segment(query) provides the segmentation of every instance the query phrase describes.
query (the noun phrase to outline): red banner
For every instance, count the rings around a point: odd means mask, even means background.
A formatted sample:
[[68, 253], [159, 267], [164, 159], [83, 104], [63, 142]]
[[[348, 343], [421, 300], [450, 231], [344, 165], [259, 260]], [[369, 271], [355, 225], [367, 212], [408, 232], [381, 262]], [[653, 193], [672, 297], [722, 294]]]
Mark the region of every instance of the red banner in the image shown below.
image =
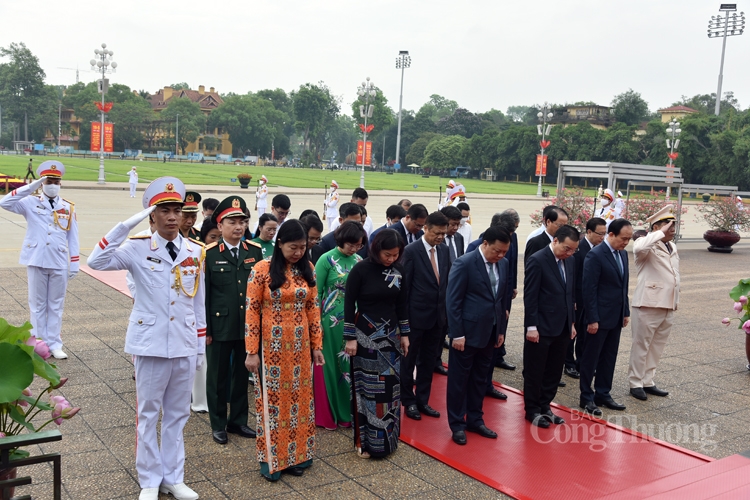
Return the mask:
[[363, 141], [358, 141], [357, 146], [357, 155], [356, 157], [357, 165], [362, 165], [363, 157], [363, 149], [364, 151], [364, 164], [367, 166], [371, 166], [372, 162], [372, 141], [367, 141], [366, 149], [363, 145]]
[[91, 135], [90, 133], [91, 140], [90, 151], [95, 152], [100, 152], [101, 136], [101, 122], [91, 122]]
[[542, 176], [542, 177], [546, 176], [548, 155], [544, 155], [536, 154], [536, 171], [535, 175], [538, 176]]
[[104, 123], [104, 152], [112, 153], [114, 149], [113, 146], [114, 137], [114, 133], [113, 129], [114, 125], [113, 123]]

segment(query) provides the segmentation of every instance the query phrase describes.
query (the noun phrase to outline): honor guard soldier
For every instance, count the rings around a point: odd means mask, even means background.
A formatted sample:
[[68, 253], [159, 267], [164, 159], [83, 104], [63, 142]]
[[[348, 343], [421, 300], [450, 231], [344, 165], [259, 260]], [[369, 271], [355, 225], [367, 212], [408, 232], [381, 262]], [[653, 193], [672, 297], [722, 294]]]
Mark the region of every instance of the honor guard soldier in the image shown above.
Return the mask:
[[[36, 171], [39, 179], [8, 194], [0, 200], [0, 207], [24, 217], [27, 222], [27, 230], [21, 251], [19, 263], [27, 266], [28, 289], [30, 320], [33, 328], [32, 334], [41, 339], [49, 346], [52, 355], [59, 360], [68, 357], [62, 349], [61, 328], [65, 296], [68, 280], [73, 278], [79, 271], [79, 236], [74, 204], [59, 197], [62, 176], [66, 173], [64, 165], [60, 161], [50, 160], [40, 164]], [[41, 186], [42, 194], [38, 196], [31, 195]]]
[[330, 192], [324, 203], [324, 214], [328, 221], [329, 232], [331, 231], [333, 222], [338, 220], [339, 214], [338, 205], [339, 201], [338, 184], [335, 180], [332, 180], [330, 186]]
[[[137, 398], [137, 430], [136, 467], [141, 488], [140, 500], [157, 500], [159, 491], [172, 494], [177, 499], [198, 499], [198, 494], [184, 484], [184, 452], [183, 430], [190, 414], [190, 396], [196, 370], [201, 370], [205, 349], [205, 293], [203, 267], [205, 252], [202, 244], [183, 237], [178, 230], [185, 191], [183, 183], [175, 177], [163, 177], [153, 181], [146, 189], [143, 204], [147, 209], [114, 227], [94, 248], [88, 259], [88, 265], [95, 270], [127, 270], [132, 273], [136, 288], [135, 300], [126, 335], [125, 352], [134, 356]], [[155, 234], [127, 239], [129, 232], [152, 213], [155, 226]], [[157, 437], [157, 424], [161, 413], [161, 448]]]
[[200, 232], [196, 230], [194, 226], [196, 222], [199, 209], [199, 204], [202, 198], [199, 193], [189, 191], [185, 193], [184, 204], [182, 210], [182, 216], [179, 229], [182, 236], [188, 238], [198, 241], [200, 241]]
[[[263, 259], [262, 247], [257, 242], [242, 240], [247, 221], [245, 200], [238, 196], [230, 196], [221, 202], [212, 217], [221, 232], [221, 238], [206, 247], [206, 263], [205, 267], [207, 328], [206, 346], [208, 407], [213, 439], [220, 444], [227, 444], [227, 432], [254, 439], [257, 433], [248, 426], [248, 372], [245, 366], [245, 294], [250, 273], [255, 264]], [[226, 394], [230, 399], [229, 419], [227, 417]]]
[[595, 216], [604, 219], [608, 228], [611, 222], [617, 219], [621, 218], [621, 209], [615, 201], [615, 196], [612, 190], [608, 189], [605, 189], [601, 197], [601, 207], [595, 211]]
[[265, 175], [262, 175], [259, 181], [259, 185], [256, 191], [256, 200], [255, 207], [258, 212], [259, 216], [265, 214], [267, 207], [267, 198], [268, 192], [267, 181], [268, 181]]

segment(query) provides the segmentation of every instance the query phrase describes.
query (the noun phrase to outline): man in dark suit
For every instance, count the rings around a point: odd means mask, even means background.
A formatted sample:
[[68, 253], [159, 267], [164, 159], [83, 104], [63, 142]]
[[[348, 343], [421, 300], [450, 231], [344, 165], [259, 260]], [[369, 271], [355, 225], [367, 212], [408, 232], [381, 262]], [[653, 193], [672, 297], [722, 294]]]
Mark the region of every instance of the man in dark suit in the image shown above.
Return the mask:
[[552, 241], [558, 229], [568, 223], [568, 213], [563, 209], [555, 206], [555, 209], [548, 211], [543, 222], [545, 229], [542, 233], [528, 240], [525, 249], [524, 258], [527, 259], [536, 252], [548, 246]]
[[563, 424], [565, 420], [551, 412], [550, 404], [556, 395], [569, 339], [576, 337], [575, 320], [575, 262], [570, 258], [578, 248], [580, 235], [577, 229], [570, 226], [562, 226], [557, 232], [551, 244], [526, 259], [524, 282], [524, 322], [525, 334], [523, 360], [525, 418], [534, 425], [547, 429], [551, 423]]
[[476, 251], [464, 255], [454, 262], [449, 275], [446, 301], [451, 346], [449, 357], [447, 400], [448, 419], [454, 442], [462, 445], [466, 443], [466, 431], [476, 432], [485, 437], [497, 439], [497, 434], [486, 426], [483, 420], [482, 404], [486, 389], [486, 378], [490, 370], [494, 348], [504, 342], [504, 330], [512, 293], [507, 260], [503, 259], [510, 246], [511, 238], [507, 231], [499, 227], [491, 227], [484, 232], [483, 242]]
[[[403, 255], [404, 277], [404, 285], [407, 292], [409, 323], [413, 326], [409, 335], [409, 348], [407, 356], [401, 363], [401, 399], [407, 417], [420, 421], [422, 414], [432, 417], [439, 417], [440, 413], [428, 405], [436, 356], [440, 351], [446, 323], [446, 291], [451, 263], [447, 246], [442, 244], [448, 228], [448, 220], [441, 212], [434, 212], [427, 217], [423, 236], [413, 244], [407, 246]], [[415, 381], [413, 376], [415, 365], [417, 369], [416, 384], [416, 393], [413, 389]]]
[[386, 224], [375, 229], [369, 236], [369, 240], [372, 241], [377, 233], [383, 229], [387, 228], [399, 222], [402, 218], [406, 216], [406, 211], [399, 205], [391, 205], [386, 212]]
[[418, 239], [424, 233], [423, 229], [428, 215], [428, 212], [425, 206], [421, 204], [413, 204], [409, 208], [405, 217], [401, 219], [399, 223], [394, 224], [389, 228], [396, 230], [403, 239], [405, 245], [412, 243]]
[[[241, 241], [247, 220], [245, 200], [238, 196], [230, 196], [219, 204], [212, 216], [222, 234], [221, 239], [205, 248], [205, 301], [207, 321], [206, 340], [206, 393], [213, 439], [220, 444], [228, 443], [227, 432], [234, 433], [247, 438], [255, 438], [255, 431], [248, 427], [248, 372], [244, 364], [245, 348], [245, 310], [245, 293], [249, 275], [254, 265], [264, 259], [260, 244], [250, 241]], [[227, 418], [227, 395], [229, 395], [230, 412]]]
[[[352, 202], [344, 203], [339, 206], [339, 226], [344, 222], [349, 220], [361, 223], [362, 217], [360, 206]], [[320, 256], [336, 247], [335, 231], [331, 231], [322, 238], [319, 244], [312, 248], [312, 257], [316, 263]], [[366, 247], [365, 246], [357, 253], [364, 258], [367, 258]], [[365, 252], [364, 255], [361, 253], [364, 248]]]
[[[609, 225], [608, 234], [604, 242], [590, 250], [584, 262], [583, 277], [583, 298], [587, 325], [580, 368], [580, 406], [587, 412], [598, 416], [602, 414], [598, 406], [605, 406], [614, 410], [625, 410], [625, 406], [614, 401], [610, 394], [622, 327], [628, 326], [630, 314], [628, 295], [629, 275], [628, 256], [625, 249], [632, 237], [633, 231], [631, 223], [625, 219], [617, 219]], [[590, 387], [594, 381], [594, 390]]]
[[606, 235], [606, 222], [600, 218], [591, 218], [586, 225], [586, 236], [581, 239], [577, 250], [574, 256], [576, 276], [575, 302], [576, 308], [576, 326], [577, 336], [569, 343], [565, 361], [564, 373], [575, 379], [580, 379], [580, 362], [583, 351], [584, 334], [587, 328], [584, 313], [585, 309], [583, 298], [583, 267], [586, 256], [591, 249], [601, 243]]

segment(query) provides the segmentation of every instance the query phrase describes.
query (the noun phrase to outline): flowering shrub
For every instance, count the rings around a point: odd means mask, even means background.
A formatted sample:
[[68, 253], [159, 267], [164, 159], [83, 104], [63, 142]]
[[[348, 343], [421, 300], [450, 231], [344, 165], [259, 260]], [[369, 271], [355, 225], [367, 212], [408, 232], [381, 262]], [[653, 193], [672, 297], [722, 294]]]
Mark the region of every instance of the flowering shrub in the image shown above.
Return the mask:
[[697, 209], [712, 230], [732, 232], [742, 231], [750, 229], [750, 212], [741, 207], [732, 197], [716, 197], [706, 204], [698, 206]]
[[[564, 188], [562, 193], [555, 197], [549, 198], [549, 201], [545, 203], [545, 206], [554, 205], [561, 207], [569, 214], [569, 219], [568, 224], [575, 227], [581, 231], [585, 230], [586, 222], [593, 216], [594, 202], [593, 198], [586, 196], [583, 188]], [[542, 222], [543, 209], [532, 213], [530, 217], [532, 225], [539, 226]]]
[[[663, 191], [659, 191], [656, 197], [648, 197], [644, 195], [634, 195], [624, 203], [625, 207], [622, 213], [622, 217], [629, 220], [633, 226], [641, 226], [645, 229], [650, 229], [646, 221], [648, 217], [654, 214], [665, 206], [673, 203], [667, 202], [663, 196]], [[681, 214], [687, 213], [687, 207], [682, 206]]]
[[729, 318], [725, 318], [721, 321], [726, 327], [734, 320], [739, 320], [739, 329], [743, 330], [746, 334], [750, 335], [750, 306], [748, 302], [748, 295], [750, 295], [750, 279], [743, 279], [730, 291], [729, 295], [734, 301], [734, 309], [739, 317], [731, 319]]

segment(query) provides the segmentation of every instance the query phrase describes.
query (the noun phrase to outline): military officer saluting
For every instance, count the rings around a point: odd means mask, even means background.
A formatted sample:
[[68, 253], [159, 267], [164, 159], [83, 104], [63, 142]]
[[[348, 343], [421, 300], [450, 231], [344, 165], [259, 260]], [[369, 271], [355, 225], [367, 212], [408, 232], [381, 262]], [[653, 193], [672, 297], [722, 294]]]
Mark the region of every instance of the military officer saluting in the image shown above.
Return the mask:
[[[213, 219], [221, 232], [221, 238], [207, 247], [205, 260], [207, 330], [206, 345], [208, 406], [213, 438], [219, 444], [227, 444], [227, 432], [253, 439], [257, 433], [248, 426], [248, 372], [244, 364], [245, 348], [245, 293], [250, 272], [254, 265], [263, 259], [262, 249], [259, 244], [251, 241], [241, 241], [248, 220], [245, 201], [240, 196], [230, 196], [219, 204], [213, 215]], [[230, 397], [230, 411], [227, 419], [226, 394]]]
[[[125, 352], [134, 356], [137, 397], [137, 432], [136, 465], [141, 489], [140, 500], [157, 500], [159, 491], [171, 494], [179, 500], [198, 499], [198, 494], [184, 484], [184, 460], [183, 430], [190, 413], [190, 396], [196, 370], [201, 370], [205, 348], [205, 293], [203, 267], [204, 245], [183, 237], [178, 231], [185, 192], [184, 184], [175, 177], [163, 177], [153, 181], [146, 189], [142, 204], [146, 209], [114, 227], [94, 248], [88, 259], [88, 265], [95, 270], [128, 270], [133, 275], [136, 292], [125, 341]], [[152, 213], [155, 234], [128, 238], [128, 233]], [[157, 437], [157, 424], [161, 412], [162, 416], [161, 431], [161, 448]]]
[[202, 198], [198, 192], [186, 191], [182, 212], [182, 217], [180, 223], [180, 232], [183, 237], [200, 241], [200, 232], [194, 228], [199, 210], [199, 204]]
[[[74, 277], [79, 271], [79, 236], [74, 204], [59, 197], [61, 181], [66, 169], [60, 161], [51, 160], [40, 163], [36, 171], [39, 179], [12, 192], [0, 199], [0, 207], [24, 217], [27, 222], [27, 230], [20, 256], [20, 264], [27, 266], [28, 289], [30, 320], [33, 327], [32, 334], [41, 339], [49, 346], [52, 355], [59, 360], [69, 357], [62, 349], [61, 330], [64, 302], [68, 280]], [[31, 196], [41, 186], [43, 193], [39, 196]]]

